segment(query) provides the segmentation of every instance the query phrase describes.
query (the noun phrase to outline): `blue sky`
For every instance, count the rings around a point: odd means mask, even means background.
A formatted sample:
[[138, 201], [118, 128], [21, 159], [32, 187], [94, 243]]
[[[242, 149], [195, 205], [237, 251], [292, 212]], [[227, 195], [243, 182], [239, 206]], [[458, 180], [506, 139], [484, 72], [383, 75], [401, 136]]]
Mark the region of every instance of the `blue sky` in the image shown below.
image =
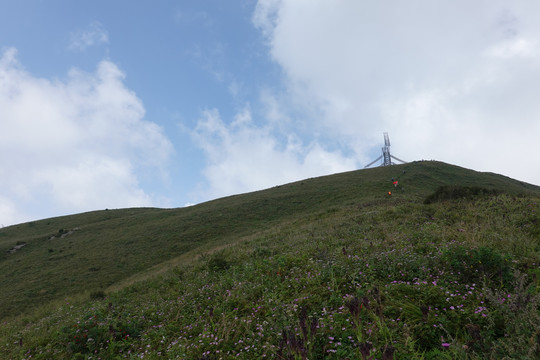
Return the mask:
[[540, 184], [540, 161], [528, 154], [540, 138], [540, 24], [535, 20], [540, 8], [535, 2], [501, 0], [437, 2], [426, 0], [374, 2], [351, 0], [128, 1], [0, 0], [0, 224], [4, 225], [89, 210], [138, 206], [178, 207], [312, 177], [361, 168], [379, 155], [384, 132], [389, 132], [393, 153], [404, 160], [435, 159], [482, 171], [497, 172], [529, 183]]

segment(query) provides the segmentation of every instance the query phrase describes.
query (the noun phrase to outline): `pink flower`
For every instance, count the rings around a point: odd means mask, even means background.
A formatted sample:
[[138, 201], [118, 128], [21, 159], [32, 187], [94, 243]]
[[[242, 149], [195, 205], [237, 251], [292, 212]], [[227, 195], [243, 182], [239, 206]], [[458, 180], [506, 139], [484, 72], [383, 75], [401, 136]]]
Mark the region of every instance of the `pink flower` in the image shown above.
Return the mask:
[[447, 348], [451, 345], [449, 343], [445, 343], [445, 342], [441, 344], [444, 348]]

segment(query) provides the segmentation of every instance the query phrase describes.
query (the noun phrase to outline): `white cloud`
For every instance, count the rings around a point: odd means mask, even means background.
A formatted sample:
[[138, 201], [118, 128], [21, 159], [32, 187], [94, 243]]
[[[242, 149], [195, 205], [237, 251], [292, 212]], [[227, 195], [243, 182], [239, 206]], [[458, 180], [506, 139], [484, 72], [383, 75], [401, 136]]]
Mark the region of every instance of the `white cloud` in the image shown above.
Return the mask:
[[152, 168], [164, 171], [165, 164], [172, 150], [172, 146], [160, 127], [155, 124], [144, 120], [144, 107], [140, 100], [123, 83], [124, 73], [111, 61], [100, 62], [95, 73], [86, 73], [72, 68], [65, 80], [51, 80], [35, 77], [23, 69], [16, 57], [16, 49], [9, 49], [0, 58], [0, 117], [2, 121], [2, 130], [0, 134], [0, 151], [2, 158], [0, 165], [0, 215], [5, 216], [0, 223], [11, 223], [55, 214], [78, 212], [92, 209], [152, 205], [154, 200], [143, 191], [138, 183], [138, 174]]
[[262, 31], [265, 36], [270, 37], [274, 29], [277, 25], [276, 23], [279, 17], [278, 13], [280, 8], [283, 4], [283, 0], [259, 0], [256, 5], [256, 7], [253, 16], [253, 21], [256, 26]]
[[[540, 88], [539, 48], [540, 26], [536, 18], [540, 8], [540, 3], [525, 1], [510, 2], [501, 0], [435, 2], [426, 0], [373, 2], [350, 0], [323, 1], [259, 0], [253, 18], [254, 25], [266, 36], [271, 56], [283, 69], [287, 78], [284, 91], [292, 97], [289, 103], [302, 104], [311, 115], [312, 132], [322, 133], [339, 140], [363, 162], [369, 161], [368, 150], [381, 147], [383, 131], [388, 131], [397, 156], [409, 160], [433, 158], [481, 170], [494, 171], [540, 185], [540, 167], [532, 166], [531, 159], [524, 154], [524, 146], [534, 146], [540, 133], [540, 103], [537, 98]], [[282, 108], [281, 114], [299, 110]]]
[[485, 53], [489, 56], [501, 58], [506, 59], [514, 57], [534, 57], [538, 58], [538, 49], [537, 42], [529, 40], [522, 38], [516, 39], [511, 39], [502, 43], [497, 44], [488, 49]]
[[306, 146], [293, 134], [288, 135], [283, 141], [279, 139], [283, 137], [274, 131], [270, 123], [259, 127], [252, 121], [250, 109], [246, 108], [237, 114], [235, 119], [228, 125], [221, 118], [217, 110], [206, 110], [193, 133], [193, 138], [205, 153], [208, 161], [204, 174], [208, 183], [207, 188], [201, 189], [198, 197], [204, 200], [249, 191], [258, 190], [304, 178], [354, 169], [356, 165], [354, 159], [345, 157], [339, 152], [330, 152], [315, 142]]
[[20, 214], [17, 213], [16, 206], [8, 199], [0, 196], [0, 228], [6, 226], [16, 223], [20, 220]]
[[100, 22], [92, 22], [87, 30], [81, 30], [74, 32], [70, 34], [70, 40], [69, 47], [71, 50], [84, 51], [89, 47], [97, 45], [106, 44], [109, 42], [109, 38], [108, 33]]

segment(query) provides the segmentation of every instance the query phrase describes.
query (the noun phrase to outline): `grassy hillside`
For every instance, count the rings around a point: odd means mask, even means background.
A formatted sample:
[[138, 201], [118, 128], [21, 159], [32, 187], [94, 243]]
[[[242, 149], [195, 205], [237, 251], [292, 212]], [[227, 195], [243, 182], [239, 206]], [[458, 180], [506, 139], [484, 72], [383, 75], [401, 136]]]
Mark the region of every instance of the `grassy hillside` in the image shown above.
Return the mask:
[[[540, 349], [539, 282], [540, 247], [539, 188], [495, 174], [481, 173], [438, 162], [418, 162], [397, 166], [364, 170], [305, 180], [253, 193], [233, 196], [182, 209], [140, 209], [106, 210], [33, 222], [0, 229], [0, 286], [0, 316], [4, 318], [0, 332], [0, 351], [12, 358], [90, 358], [159, 357], [195, 359], [244, 358], [388, 358], [501, 358], [507, 356], [530, 358]], [[390, 178], [400, 181], [395, 189]], [[474, 187], [490, 190], [475, 193]], [[423, 203], [432, 194], [432, 204]]]

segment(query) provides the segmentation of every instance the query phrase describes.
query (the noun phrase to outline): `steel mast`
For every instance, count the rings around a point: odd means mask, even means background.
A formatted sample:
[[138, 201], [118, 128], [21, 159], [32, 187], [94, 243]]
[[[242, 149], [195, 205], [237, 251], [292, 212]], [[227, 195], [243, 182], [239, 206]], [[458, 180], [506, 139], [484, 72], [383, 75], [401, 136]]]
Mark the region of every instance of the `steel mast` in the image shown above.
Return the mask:
[[382, 159], [383, 159], [383, 164], [382, 162], [381, 166], [386, 166], [395, 165], [395, 163], [391, 160], [393, 159], [398, 161], [402, 163], [406, 163], [406, 162], [390, 154], [390, 142], [389, 137], [387, 132], [383, 132], [384, 138], [384, 146], [382, 149], [382, 155], [364, 167], [364, 168], [368, 168], [369, 167], [378, 161]]

